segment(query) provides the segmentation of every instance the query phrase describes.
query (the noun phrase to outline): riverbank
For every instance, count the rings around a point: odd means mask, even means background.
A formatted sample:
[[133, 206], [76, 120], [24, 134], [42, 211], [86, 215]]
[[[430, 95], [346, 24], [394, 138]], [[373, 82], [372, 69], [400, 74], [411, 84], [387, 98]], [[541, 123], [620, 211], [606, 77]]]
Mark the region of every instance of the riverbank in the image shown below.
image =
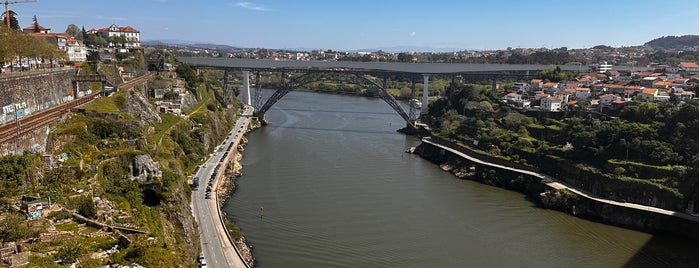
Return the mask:
[[[236, 191], [236, 179], [242, 175], [241, 171], [243, 167], [240, 162], [242, 159], [242, 153], [248, 142], [247, 138], [243, 135], [240, 140], [240, 144], [232, 151], [236, 153], [231, 159], [225, 169], [225, 178], [219, 185], [217, 192], [218, 197], [217, 199], [219, 208], [222, 208], [225, 203]], [[241, 257], [248, 267], [255, 267], [255, 260], [252, 253], [252, 246], [248, 244], [239, 227], [234, 223], [228, 220], [228, 216], [224, 212], [222, 219], [227, 227], [228, 234]], [[250, 131], [260, 126], [256, 124], [251, 124], [249, 130]]]
[[610, 200], [594, 197], [589, 194], [573, 188], [548, 176], [530, 171], [490, 163], [470, 157], [464, 152], [464, 148], [455, 149], [456, 153], [446, 150], [424, 139], [423, 143], [416, 148], [411, 148], [408, 152], [415, 153], [440, 166], [442, 170], [450, 172], [459, 178], [474, 180], [482, 183], [523, 193], [533, 202], [540, 207], [562, 211], [583, 218], [617, 226], [653, 233], [667, 233], [699, 240], [699, 220], [695, 217], [684, 213], [664, 210], [658, 208]]

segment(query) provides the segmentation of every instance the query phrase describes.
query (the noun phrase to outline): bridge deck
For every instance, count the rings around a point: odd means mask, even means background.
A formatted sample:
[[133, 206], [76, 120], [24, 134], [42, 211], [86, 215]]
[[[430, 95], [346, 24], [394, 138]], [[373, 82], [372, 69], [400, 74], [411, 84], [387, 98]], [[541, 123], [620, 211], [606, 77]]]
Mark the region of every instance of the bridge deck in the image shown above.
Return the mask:
[[[362, 62], [340, 61], [278, 61], [267, 59], [247, 59], [225, 58], [181, 57], [180, 60], [198, 67], [205, 67], [221, 69], [276, 70], [323, 69], [343, 69], [409, 73], [420, 74], [447, 74], [470, 73], [495, 72], [510, 72], [539, 71], [558, 66], [563, 70], [574, 71], [583, 71], [587, 70], [587, 66], [575, 65], [543, 65], [521, 64], [477, 64], [445, 63], [408, 63], [386, 62]], [[615, 66], [614, 70], [630, 70], [634, 67], [619, 66]], [[642, 68], [634, 68], [638, 71]]]

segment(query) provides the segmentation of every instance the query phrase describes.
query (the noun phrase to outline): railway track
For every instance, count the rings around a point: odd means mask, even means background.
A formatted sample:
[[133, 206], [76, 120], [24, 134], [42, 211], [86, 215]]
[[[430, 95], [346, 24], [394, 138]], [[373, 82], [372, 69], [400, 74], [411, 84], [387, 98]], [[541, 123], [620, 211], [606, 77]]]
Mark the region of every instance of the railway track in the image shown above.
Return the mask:
[[[62, 116], [67, 113], [73, 108], [81, 106], [97, 98], [101, 92], [96, 92], [71, 101], [42, 110], [23, 117], [10, 123], [0, 126], [0, 144], [4, 144], [15, 140], [19, 137], [36, 129], [44, 126], [58, 119]], [[156, 74], [153, 72], [149, 72], [149, 73], [126, 82], [119, 85], [119, 88], [123, 90], [132, 88], [145, 82]]]

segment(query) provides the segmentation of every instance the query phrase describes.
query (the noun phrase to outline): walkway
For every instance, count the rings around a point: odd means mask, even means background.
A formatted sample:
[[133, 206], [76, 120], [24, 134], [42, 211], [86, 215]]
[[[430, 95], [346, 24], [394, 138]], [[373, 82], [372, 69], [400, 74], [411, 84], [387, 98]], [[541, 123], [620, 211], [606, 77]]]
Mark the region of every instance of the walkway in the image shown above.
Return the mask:
[[540, 173], [524, 170], [514, 168], [483, 161], [470, 156], [455, 149], [434, 142], [429, 139], [422, 138], [422, 142], [441, 148], [476, 163], [519, 173], [534, 176], [542, 179], [547, 179], [553, 182], [546, 183], [551, 187], [557, 189], [566, 189], [580, 196], [599, 202], [617, 206], [652, 212], [676, 217], [696, 222], [699, 222], [699, 218], [682, 212], [667, 210], [655, 207], [638, 204], [634, 203], [622, 202], [606, 199], [573, 187], [559, 179]]

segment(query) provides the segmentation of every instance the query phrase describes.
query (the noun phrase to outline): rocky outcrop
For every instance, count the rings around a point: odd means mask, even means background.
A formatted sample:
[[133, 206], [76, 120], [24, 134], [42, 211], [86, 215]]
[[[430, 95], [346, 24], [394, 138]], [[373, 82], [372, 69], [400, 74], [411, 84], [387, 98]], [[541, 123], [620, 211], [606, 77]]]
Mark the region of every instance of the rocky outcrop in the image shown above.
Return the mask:
[[147, 99], [141, 92], [133, 90], [129, 92], [126, 107], [124, 107], [124, 112], [131, 113], [134, 117], [138, 118], [146, 124], [153, 124], [161, 122], [161, 118], [159, 114], [155, 108]]
[[150, 155], [146, 154], [135, 156], [133, 161], [129, 167], [131, 178], [131, 180], [137, 180], [141, 182], [146, 182], [149, 177], [161, 177], [162, 173], [159, 163], [154, 162]]

